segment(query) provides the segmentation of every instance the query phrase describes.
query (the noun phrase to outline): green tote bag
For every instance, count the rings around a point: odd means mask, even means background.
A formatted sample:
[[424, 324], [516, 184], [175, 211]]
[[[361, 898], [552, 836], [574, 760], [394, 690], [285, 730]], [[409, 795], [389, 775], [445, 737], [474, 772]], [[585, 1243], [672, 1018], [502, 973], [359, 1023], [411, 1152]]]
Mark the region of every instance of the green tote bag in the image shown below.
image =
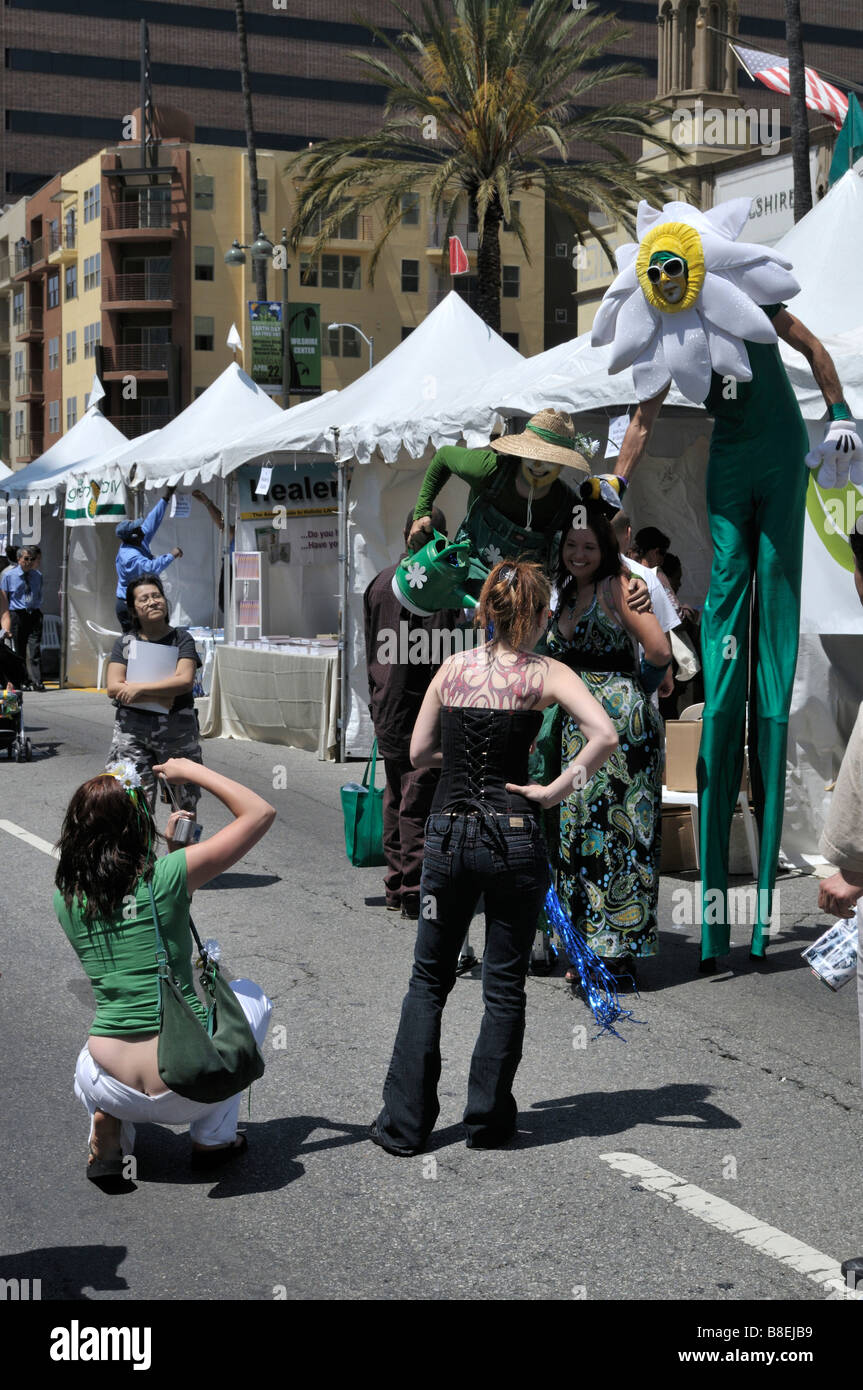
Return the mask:
[[354, 867], [368, 867], [383, 866], [386, 862], [383, 851], [383, 789], [378, 789], [375, 785], [377, 754], [377, 739], [375, 739], [361, 784], [351, 783], [344, 785], [340, 791], [343, 812], [347, 858]]

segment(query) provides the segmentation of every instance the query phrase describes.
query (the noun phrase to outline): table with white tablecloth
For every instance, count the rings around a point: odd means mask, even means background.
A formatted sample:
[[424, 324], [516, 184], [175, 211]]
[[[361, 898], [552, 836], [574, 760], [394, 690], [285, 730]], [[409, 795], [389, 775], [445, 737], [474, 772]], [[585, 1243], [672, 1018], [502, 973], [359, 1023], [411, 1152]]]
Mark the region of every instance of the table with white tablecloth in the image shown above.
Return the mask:
[[285, 647], [265, 649], [219, 644], [215, 648], [209, 706], [201, 731], [202, 737], [226, 737], [267, 742], [315, 751], [320, 759], [335, 759], [338, 747], [338, 652], [334, 647], [318, 650]]

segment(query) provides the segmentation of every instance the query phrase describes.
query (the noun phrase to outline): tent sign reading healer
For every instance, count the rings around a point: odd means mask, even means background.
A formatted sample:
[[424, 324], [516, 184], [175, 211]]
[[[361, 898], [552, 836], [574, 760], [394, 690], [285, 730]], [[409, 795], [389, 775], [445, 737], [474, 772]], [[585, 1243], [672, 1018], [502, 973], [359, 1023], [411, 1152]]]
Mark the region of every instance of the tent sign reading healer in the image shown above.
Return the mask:
[[281, 394], [282, 370], [282, 307], [279, 301], [249, 301], [249, 309], [252, 351], [252, 380], [269, 395]]
[[274, 552], [273, 558], [291, 563], [309, 564], [336, 560], [338, 555], [338, 495], [337, 472], [332, 463], [319, 463], [275, 466], [268, 490], [264, 496], [257, 496], [254, 491], [259, 475], [255, 468], [239, 469], [240, 522], [254, 525], [256, 548]]

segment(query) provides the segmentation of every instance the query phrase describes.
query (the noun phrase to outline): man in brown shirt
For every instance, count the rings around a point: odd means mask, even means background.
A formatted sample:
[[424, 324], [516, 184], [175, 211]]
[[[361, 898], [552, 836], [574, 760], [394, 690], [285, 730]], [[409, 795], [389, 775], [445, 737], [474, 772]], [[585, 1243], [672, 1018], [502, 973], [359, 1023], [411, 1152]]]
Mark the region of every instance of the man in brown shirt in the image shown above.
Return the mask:
[[[828, 816], [819, 846], [821, 852], [838, 871], [821, 882], [818, 908], [845, 919], [853, 915], [856, 909], [858, 935], [857, 975], [859, 1012], [861, 1029], [861, 1070], [863, 1068], [863, 910], [863, 702], [841, 764]], [[849, 538], [855, 561], [854, 583], [863, 604], [863, 534], [855, 532]], [[842, 1273], [853, 1287], [863, 1283], [863, 1255], [843, 1262]]]
[[[371, 717], [386, 773], [383, 807], [383, 847], [386, 860], [385, 889], [387, 910], [400, 911], [403, 918], [417, 919], [420, 911], [420, 890], [425, 826], [439, 773], [433, 769], [415, 770], [410, 762], [409, 747], [414, 724], [430, 681], [442, 660], [473, 638], [457, 628], [463, 621], [461, 610], [443, 610], [422, 618], [403, 608], [392, 588], [396, 564], [385, 568], [370, 584], [364, 594], [364, 618]], [[436, 507], [431, 513], [434, 529], [446, 535], [446, 520]], [[408, 534], [415, 518], [410, 513], [404, 531], [405, 553], [408, 547]]]

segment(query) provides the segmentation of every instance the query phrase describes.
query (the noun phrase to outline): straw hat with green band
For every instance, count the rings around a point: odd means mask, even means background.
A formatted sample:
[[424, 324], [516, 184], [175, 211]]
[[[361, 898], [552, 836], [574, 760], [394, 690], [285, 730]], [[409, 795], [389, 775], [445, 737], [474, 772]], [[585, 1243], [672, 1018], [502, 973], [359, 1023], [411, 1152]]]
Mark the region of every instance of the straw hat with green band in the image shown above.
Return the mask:
[[546, 409], [531, 417], [522, 433], [505, 435], [491, 441], [490, 447], [499, 453], [525, 458], [538, 459], [575, 469], [587, 475], [591, 471], [588, 463], [575, 447], [575, 431], [572, 418], [564, 412]]

